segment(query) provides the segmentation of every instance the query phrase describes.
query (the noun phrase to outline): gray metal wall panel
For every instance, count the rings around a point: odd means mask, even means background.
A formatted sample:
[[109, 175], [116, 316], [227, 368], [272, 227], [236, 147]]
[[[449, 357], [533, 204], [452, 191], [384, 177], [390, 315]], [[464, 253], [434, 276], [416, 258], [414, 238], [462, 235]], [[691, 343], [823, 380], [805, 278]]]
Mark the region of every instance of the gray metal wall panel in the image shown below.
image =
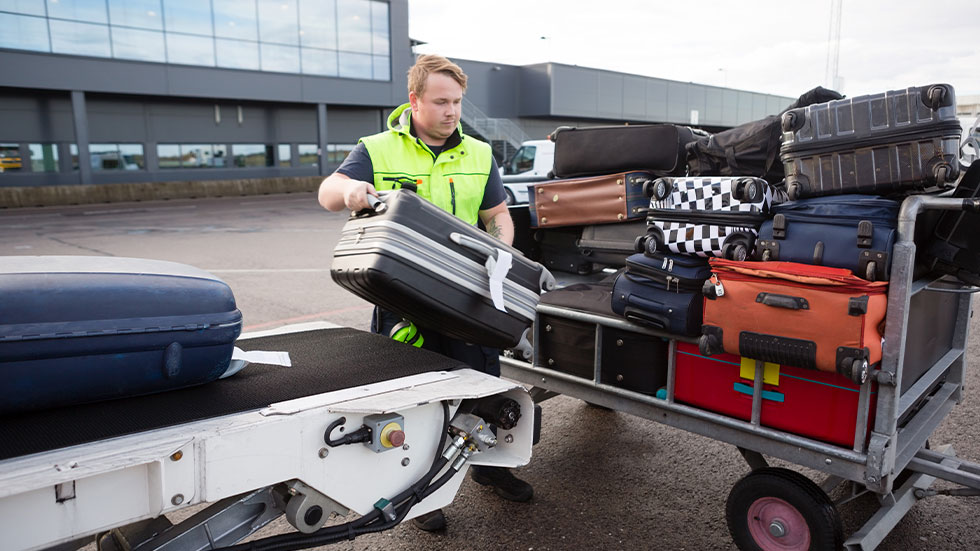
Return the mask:
[[737, 116], [737, 121], [740, 123], [755, 120], [753, 109], [753, 93], [742, 91], [738, 91]]
[[[391, 80], [389, 88], [389, 96], [386, 101], [379, 101], [375, 105], [390, 106], [395, 106], [407, 101], [407, 72], [415, 61], [415, 57], [411, 50], [408, 25], [409, 19], [408, 0], [390, 0], [389, 5], [389, 25], [391, 57]], [[336, 103], [331, 97], [324, 97], [317, 100], [327, 103]]]
[[468, 77], [466, 95], [467, 99], [477, 106], [488, 116], [498, 118], [517, 118], [520, 108], [520, 95], [522, 71], [520, 67], [505, 65], [464, 60], [454, 60], [464, 71]]
[[377, 110], [328, 108], [327, 113], [328, 143], [355, 144], [361, 137], [377, 133], [380, 122]]
[[11, 90], [5, 90], [0, 93], [0, 142], [10, 142], [47, 143], [63, 141], [74, 141], [74, 134], [71, 103], [68, 94], [53, 94]]
[[645, 78], [631, 75], [626, 75], [623, 79], [623, 107], [622, 116], [633, 119], [640, 120], [645, 120], [648, 118], [646, 108], [646, 87]]
[[723, 112], [720, 124], [727, 126], [734, 126], [738, 124], [739, 118], [738, 108], [739, 96], [739, 92], [735, 90], [727, 89], [722, 90], [722, 106]]
[[549, 64], [539, 64], [520, 67], [518, 111], [517, 115], [522, 117], [547, 116], [551, 115], [552, 110], [551, 99], [553, 93], [552, 89]]
[[663, 121], [667, 120], [668, 114], [668, 87], [666, 81], [650, 79], [646, 84], [646, 116], [648, 120], [658, 120]]
[[704, 86], [689, 84], [687, 85], [688, 93], [688, 116], [684, 123], [690, 123], [691, 119], [691, 111], [698, 111], [698, 116], [699, 124], [710, 124], [711, 122], [705, 120], [706, 114], [706, 89]]
[[605, 117], [624, 118], [624, 108], [623, 97], [624, 75], [602, 71], [597, 74], [597, 104], [596, 113], [600, 116]]
[[723, 99], [724, 91], [719, 88], [706, 88], [704, 92], [704, 110], [700, 116], [701, 123], [705, 124], [724, 125], [724, 106]]
[[598, 72], [582, 68], [553, 65], [551, 75], [552, 100], [551, 109], [551, 114], [555, 116], [569, 116], [598, 117], [598, 104], [599, 100], [598, 81]]
[[280, 143], [303, 143], [308, 144], [317, 143], [317, 113], [315, 107], [311, 106], [306, 108], [292, 107], [277, 107], [277, 134]]
[[665, 122], [678, 123], [685, 123], [689, 122], [688, 96], [688, 85], [683, 83], [675, 82], [668, 82], [667, 88], [668, 90], [668, 105], [667, 116]]
[[754, 94], [752, 96], [753, 105], [752, 110], [752, 119], [755, 120], [763, 118], [770, 114], [768, 111], [768, 104], [766, 95]]

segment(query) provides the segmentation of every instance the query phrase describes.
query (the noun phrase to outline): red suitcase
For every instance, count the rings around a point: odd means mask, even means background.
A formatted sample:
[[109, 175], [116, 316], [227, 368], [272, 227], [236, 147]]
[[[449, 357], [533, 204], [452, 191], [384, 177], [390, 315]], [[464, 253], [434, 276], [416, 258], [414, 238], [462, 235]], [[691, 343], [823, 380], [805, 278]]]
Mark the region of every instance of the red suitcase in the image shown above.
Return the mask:
[[[767, 427], [843, 446], [850, 447], [854, 444], [860, 392], [860, 387], [842, 375], [792, 367], [767, 364], [760, 423]], [[702, 355], [695, 344], [677, 342], [675, 377], [675, 401], [747, 421], [751, 419], [752, 399], [755, 361], [730, 354]], [[867, 429], [873, 426], [875, 412], [876, 386], [872, 386]]]

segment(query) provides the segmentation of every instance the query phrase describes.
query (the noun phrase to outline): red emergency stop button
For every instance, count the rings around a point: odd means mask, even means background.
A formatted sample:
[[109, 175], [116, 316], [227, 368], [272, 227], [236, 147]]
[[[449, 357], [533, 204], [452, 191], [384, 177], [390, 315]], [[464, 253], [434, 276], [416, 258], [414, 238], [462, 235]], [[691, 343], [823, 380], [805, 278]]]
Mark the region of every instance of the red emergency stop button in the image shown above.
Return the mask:
[[380, 439], [381, 445], [387, 448], [399, 447], [403, 445], [405, 440], [405, 435], [399, 423], [391, 422], [384, 426], [381, 431]]

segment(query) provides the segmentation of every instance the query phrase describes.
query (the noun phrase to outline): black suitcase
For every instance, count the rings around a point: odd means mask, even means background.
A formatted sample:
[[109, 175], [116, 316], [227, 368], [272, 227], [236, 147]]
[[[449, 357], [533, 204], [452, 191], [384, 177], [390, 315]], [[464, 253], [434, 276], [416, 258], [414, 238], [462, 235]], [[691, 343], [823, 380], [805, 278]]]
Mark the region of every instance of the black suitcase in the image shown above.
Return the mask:
[[636, 221], [618, 224], [605, 224], [586, 226], [582, 229], [582, 234], [577, 244], [582, 256], [597, 264], [613, 267], [625, 267], [626, 258], [635, 252], [638, 238], [647, 234], [647, 224], [645, 220]]
[[958, 152], [961, 127], [956, 115], [956, 103], [954, 89], [945, 83], [836, 100], [787, 111], [782, 116], [783, 142], [780, 149], [790, 199], [852, 193], [881, 195], [954, 182], [959, 174]]
[[[952, 274], [969, 285], [980, 285], [980, 213], [965, 211], [943, 211], [938, 220], [932, 241], [925, 248], [925, 259], [932, 264], [932, 268], [941, 273]], [[959, 182], [953, 194], [953, 198], [972, 199], [980, 198], [980, 161], [974, 161]]]
[[582, 227], [565, 227], [541, 229], [534, 230], [533, 236], [536, 246], [536, 260], [545, 266], [550, 270], [582, 275], [590, 274], [596, 271], [598, 267], [578, 249], [578, 243], [582, 234]]
[[612, 311], [631, 321], [679, 335], [695, 336], [701, 333], [703, 305], [701, 289], [711, 272], [706, 258], [675, 254], [645, 253], [631, 256], [627, 260], [626, 270], [615, 281], [612, 299]]
[[0, 398], [0, 415], [18, 411], [36, 410], [155, 393], [207, 383], [220, 377], [228, 370], [235, 341], [242, 329], [242, 315], [227, 284], [202, 270], [178, 263], [132, 258], [69, 256], [13, 256], [0, 259]]
[[655, 125], [636, 125], [602, 126], [580, 128], [574, 127], [560, 127], [551, 134], [551, 139], [555, 142], [554, 165], [553, 172], [557, 178], [566, 178], [610, 174], [635, 170], [649, 170], [661, 176], [685, 174], [686, 166], [686, 145], [706, 133], [688, 127], [665, 124]]
[[[642, 334], [618, 327], [571, 319], [557, 315], [539, 313], [536, 321], [537, 333], [534, 355], [535, 366], [544, 367], [594, 381], [595, 361], [599, 361], [602, 368], [599, 383], [606, 384], [651, 395], [666, 385], [666, 366], [668, 358], [668, 342], [663, 338]], [[611, 311], [612, 280], [602, 282], [576, 284], [548, 293], [542, 297], [541, 304], [598, 315], [615, 322], [623, 322]], [[599, 332], [600, 356], [596, 358], [596, 333]]]
[[[410, 191], [396, 190], [384, 195], [384, 207], [353, 214], [344, 227], [334, 252], [330, 275], [336, 283], [365, 299], [421, 325], [439, 331], [446, 336], [489, 347], [508, 348], [517, 344], [534, 318], [534, 310], [541, 292], [553, 288], [555, 280], [543, 266], [526, 258], [518, 251], [433, 205]], [[491, 276], [491, 265], [501, 258], [501, 252], [509, 253], [513, 263], [505, 278], [498, 280]], [[494, 299], [494, 281], [500, 281], [498, 301]]]

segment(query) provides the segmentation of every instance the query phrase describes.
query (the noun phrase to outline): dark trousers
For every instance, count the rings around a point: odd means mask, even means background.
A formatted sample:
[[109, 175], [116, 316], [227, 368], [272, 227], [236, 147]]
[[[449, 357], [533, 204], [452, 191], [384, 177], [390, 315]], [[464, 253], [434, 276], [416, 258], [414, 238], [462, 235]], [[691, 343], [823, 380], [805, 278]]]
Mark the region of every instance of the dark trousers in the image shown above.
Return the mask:
[[[441, 354], [464, 363], [476, 370], [494, 376], [500, 377], [499, 349], [475, 345], [442, 335], [434, 330], [416, 325], [424, 340], [422, 348]], [[375, 307], [372, 318], [371, 327], [372, 332], [388, 336], [392, 328], [401, 321], [401, 317], [389, 311]]]

